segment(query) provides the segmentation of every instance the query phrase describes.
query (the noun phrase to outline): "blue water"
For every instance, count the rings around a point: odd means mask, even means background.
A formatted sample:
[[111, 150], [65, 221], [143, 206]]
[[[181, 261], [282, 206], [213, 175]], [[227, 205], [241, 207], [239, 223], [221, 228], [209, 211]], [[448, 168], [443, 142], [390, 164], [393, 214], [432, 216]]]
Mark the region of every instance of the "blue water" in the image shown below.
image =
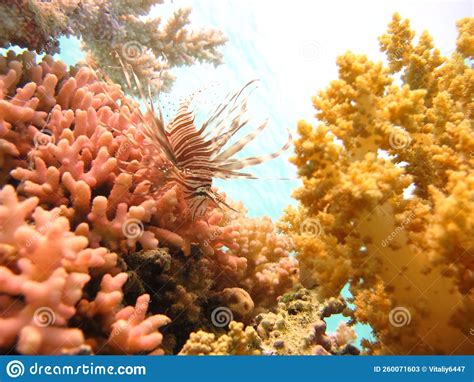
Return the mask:
[[[427, 28], [434, 38], [435, 45], [445, 54], [453, 50], [456, 37], [455, 21], [472, 13], [472, 2], [460, 0], [430, 2], [386, 1], [382, 2], [368, 1], [335, 1], [323, 3], [309, 0], [280, 1], [220, 0], [182, 1], [175, 0], [155, 7], [150, 15], [166, 18], [178, 7], [190, 5], [193, 9], [191, 16], [192, 28], [211, 27], [221, 30], [228, 39], [228, 43], [222, 48], [225, 63], [217, 68], [210, 64], [198, 65], [173, 70], [177, 80], [171, 92], [161, 104], [168, 106], [165, 115], [172, 117], [174, 111], [172, 105], [177, 105], [180, 99], [197, 90], [203, 90], [209, 107], [220, 102], [229, 91], [238, 89], [251, 79], [260, 78], [259, 87], [250, 100], [254, 122], [242, 134], [247, 133], [265, 118], [269, 118], [269, 124], [266, 130], [241, 153], [243, 157], [263, 154], [278, 150], [286, 141], [288, 128], [294, 135], [297, 121], [302, 118], [311, 120], [314, 113], [310, 98], [337, 76], [336, 57], [348, 50], [366, 54], [372, 59], [383, 60], [384, 56], [379, 52], [377, 37], [384, 32], [393, 12], [398, 11], [404, 17], [410, 18], [413, 28], [420, 32]], [[286, 206], [294, 203], [290, 193], [299, 184], [294, 166], [288, 163], [291, 150], [277, 159], [255, 167], [250, 171], [259, 176], [260, 180], [243, 180], [215, 181], [216, 185], [232, 199], [243, 201], [251, 216], [267, 215], [277, 220]], [[76, 39], [62, 39], [60, 58], [71, 64], [84, 57]], [[277, 180], [277, 178], [289, 178], [292, 180]]]
[[[313, 0], [274, 1], [254, 0], [201, 0], [167, 2], [154, 8], [152, 15], [166, 17], [178, 6], [192, 6], [192, 27], [212, 27], [222, 30], [229, 41], [222, 49], [225, 64], [216, 68], [212, 65], [198, 65], [174, 70], [177, 80], [170, 94], [164, 96], [165, 114], [170, 118], [173, 113], [173, 104], [177, 106], [179, 99], [203, 88], [205, 97], [202, 103], [203, 109], [210, 108], [221, 100], [229, 91], [237, 89], [253, 78], [261, 79], [259, 87], [250, 100], [253, 122], [243, 134], [247, 133], [264, 119], [269, 117], [269, 124], [266, 130], [242, 152], [242, 156], [260, 155], [278, 150], [286, 141], [288, 128], [294, 135], [297, 121], [303, 118], [316, 123], [312, 118], [314, 112], [311, 103], [311, 97], [337, 77], [336, 57], [348, 50], [358, 53], [365, 53], [373, 60], [384, 60], [383, 55], [378, 50], [377, 36], [384, 33], [394, 11], [398, 11], [404, 17], [410, 18], [414, 29], [420, 32], [425, 29], [429, 30], [441, 52], [446, 55], [453, 50], [457, 34], [455, 26], [456, 20], [473, 14], [472, 3], [464, 0], [442, 1], [383, 1], [345, 1], [317, 2]], [[287, 205], [295, 203], [291, 197], [291, 192], [299, 184], [295, 169], [288, 161], [291, 151], [274, 160], [254, 168], [251, 172], [259, 176], [261, 180], [245, 180], [215, 181], [216, 185], [232, 199], [242, 201], [251, 216], [267, 215], [277, 220]], [[72, 64], [83, 58], [78, 39], [61, 39], [61, 53], [59, 57], [68, 64]], [[360, 336], [369, 337], [370, 328], [357, 324], [356, 329]], [[332, 317], [328, 322], [329, 331], [335, 330], [340, 317]], [[291, 180], [280, 180], [276, 178], [288, 178]]]

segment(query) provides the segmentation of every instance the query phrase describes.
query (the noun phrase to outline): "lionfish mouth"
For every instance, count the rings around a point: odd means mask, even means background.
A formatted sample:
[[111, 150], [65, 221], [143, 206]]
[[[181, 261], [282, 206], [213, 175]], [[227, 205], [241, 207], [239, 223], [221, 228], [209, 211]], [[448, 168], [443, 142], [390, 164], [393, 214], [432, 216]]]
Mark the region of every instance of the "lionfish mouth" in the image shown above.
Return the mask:
[[[242, 138], [226, 147], [233, 136], [248, 124], [249, 120], [246, 116], [248, 97], [258, 80], [252, 80], [237, 91], [228, 95], [199, 127], [195, 126], [193, 112], [189, 110], [191, 99], [181, 103], [175, 116], [167, 126], [165, 124], [160, 106], [155, 109], [152, 100], [150, 86], [148, 88], [148, 97], [145, 96], [143, 89], [136, 75], [132, 72], [134, 79], [142, 100], [146, 104], [148, 113], [152, 118], [147, 120], [141, 115], [142, 130], [146, 138], [156, 151], [162, 154], [162, 159], [174, 170], [169, 172], [169, 180], [180, 186], [187, 200], [193, 220], [197, 217], [202, 216], [206, 209], [209, 201], [220, 207], [224, 206], [233, 210], [225, 201], [223, 197], [211, 189], [213, 178], [230, 179], [234, 178], [257, 179], [254, 175], [239, 170], [268, 161], [277, 157], [290, 147], [292, 138], [289, 130], [287, 142], [276, 152], [269, 154], [238, 159], [233, 156], [238, 153], [260, 133], [267, 125], [267, 120]], [[122, 63], [127, 80], [131, 86], [128, 73]]]

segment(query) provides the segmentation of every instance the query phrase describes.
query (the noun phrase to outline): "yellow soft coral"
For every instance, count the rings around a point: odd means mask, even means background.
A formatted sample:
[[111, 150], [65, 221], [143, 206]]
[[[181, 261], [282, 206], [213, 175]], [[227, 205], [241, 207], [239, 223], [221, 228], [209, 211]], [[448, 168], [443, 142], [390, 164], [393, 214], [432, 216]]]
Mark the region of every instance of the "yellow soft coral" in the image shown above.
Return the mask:
[[459, 37], [457, 41], [457, 49], [463, 56], [470, 57], [474, 56], [474, 18], [464, 18], [458, 21], [457, 25], [459, 29]]
[[[298, 126], [300, 138], [295, 141], [296, 156], [292, 159], [304, 184], [293, 194], [300, 202], [299, 208], [289, 207], [279, 227], [291, 235], [300, 265], [302, 283], [308, 287], [319, 285], [322, 297], [337, 296], [347, 283], [354, 298], [354, 320], [372, 325], [377, 338], [377, 343], [366, 344], [374, 354], [459, 354], [474, 353], [474, 342], [471, 336], [474, 288], [474, 135], [472, 129], [474, 72], [466, 62], [472, 55], [473, 19], [463, 19], [458, 23], [459, 33], [456, 51], [449, 57], [442, 57], [427, 32], [423, 32], [416, 44], [408, 21], [395, 14], [387, 32], [380, 38], [381, 50], [387, 54], [388, 67], [349, 52], [338, 58], [339, 77], [313, 99], [320, 125], [316, 128], [301, 120]], [[401, 74], [401, 83], [395, 77]]]

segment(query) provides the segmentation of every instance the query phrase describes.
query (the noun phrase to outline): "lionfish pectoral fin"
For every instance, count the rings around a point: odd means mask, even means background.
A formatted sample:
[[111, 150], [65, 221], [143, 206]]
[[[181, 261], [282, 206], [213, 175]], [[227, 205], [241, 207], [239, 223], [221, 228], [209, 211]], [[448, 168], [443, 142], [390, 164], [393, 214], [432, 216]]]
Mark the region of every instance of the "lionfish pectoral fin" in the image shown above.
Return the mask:
[[217, 161], [223, 161], [229, 158], [235, 154], [239, 152], [250, 142], [262, 131], [264, 130], [267, 125], [267, 121], [263, 122], [256, 130], [242, 138], [217, 156], [214, 160]]
[[238, 159], [226, 162], [218, 166], [219, 169], [224, 170], [239, 170], [249, 166], [260, 164], [272, 159], [276, 158], [280, 155], [290, 147], [292, 141], [292, 137], [290, 132], [288, 129], [288, 135], [289, 133], [288, 139], [284, 146], [276, 152], [269, 154], [261, 156], [244, 158], [245, 159]]
[[[225, 123], [222, 123], [222, 127], [221, 127], [216, 134], [215, 132], [213, 137], [209, 138], [209, 140], [212, 144], [212, 149], [214, 153], [218, 153], [236, 133], [244, 127], [249, 121], [248, 119], [241, 121], [241, 117], [244, 112], [242, 108], [241, 114], [240, 112], [239, 115], [235, 116], [231, 124], [231, 127], [224, 133], [222, 133], [225, 127]], [[207, 134], [205, 138], [208, 138]]]
[[[159, 82], [159, 85], [158, 90], [156, 96], [159, 97], [161, 92], [161, 88], [163, 83], [163, 74], [166, 66], [168, 62], [167, 56], [162, 52], [165, 61], [163, 65], [161, 66], [158, 78]], [[149, 82], [148, 85], [148, 91], [151, 109], [155, 115], [154, 105], [152, 101], [153, 99], [152, 95], [151, 86]], [[159, 118], [162, 122], [163, 120], [162, 111], [160, 103], [158, 101], [158, 110]], [[154, 80], [157, 77], [153, 77]]]
[[133, 88], [131, 80], [128, 72], [126, 69], [125, 65], [120, 56], [117, 51], [116, 53], [115, 51], [116, 56], [119, 61], [122, 68], [123, 73], [125, 77], [126, 82], [130, 89], [132, 89]]
[[214, 175], [216, 178], [225, 179], [259, 179], [258, 177], [252, 174], [248, 173], [244, 173], [236, 171], [226, 170], [218, 169], [220, 170], [215, 170]]

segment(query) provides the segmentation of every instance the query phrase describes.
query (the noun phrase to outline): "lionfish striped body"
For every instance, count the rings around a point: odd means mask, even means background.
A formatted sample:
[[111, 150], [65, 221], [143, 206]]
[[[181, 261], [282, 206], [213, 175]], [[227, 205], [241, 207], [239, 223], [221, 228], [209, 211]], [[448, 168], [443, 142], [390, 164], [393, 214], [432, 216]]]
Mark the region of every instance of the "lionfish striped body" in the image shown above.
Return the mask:
[[[183, 102], [180, 106], [174, 119], [165, 127], [160, 107], [156, 113], [150, 98], [148, 105], [148, 110], [152, 117], [151, 122], [142, 119], [143, 132], [155, 150], [162, 153], [167, 165], [167, 181], [179, 185], [187, 202], [190, 214], [193, 220], [205, 214], [209, 201], [218, 206], [224, 205], [230, 208], [225, 202], [223, 197], [211, 189], [213, 178], [231, 179], [235, 178], [258, 179], [249, 173], [237, 171], [246, 167], [262, 163], [268, 160], [275, 158], [288, 149], [291, 143], [291, 134], [288, 135], [288, 140], [280, 150], [274, 153], [266, 155], [241, 159], [232, 158], [235, 154], [239, 152], [267, 126], [267, 122], [262, 123], [259, 127], [236, 142], [225, 148], [230, 139], [249, 122], [244, 116], [247, 109], [247, 93], [255, 81], [251, 81], [238, 91], [229, 95], [225, 99], [198, 129], [195, 125], [193, 112], [189, 111], [190, 101]], [[137, 80], [136, 79], [142, 98], [145, 98]]]
[[195, 128], [193, 113], [188, 110], [188, 104], [184, 102], [179, 109], [167, 132], [169, 142], [174, 154], [177, 167], [180, 171], [174, 173], [173, 179], [182, 189], [186, 199], [192, 216], [194, 217], [203, 215], [207, 206], [207, 197], [204, 192], [211, 189], [213, 174], [209, 166], [211, 154], [204, 139]]

